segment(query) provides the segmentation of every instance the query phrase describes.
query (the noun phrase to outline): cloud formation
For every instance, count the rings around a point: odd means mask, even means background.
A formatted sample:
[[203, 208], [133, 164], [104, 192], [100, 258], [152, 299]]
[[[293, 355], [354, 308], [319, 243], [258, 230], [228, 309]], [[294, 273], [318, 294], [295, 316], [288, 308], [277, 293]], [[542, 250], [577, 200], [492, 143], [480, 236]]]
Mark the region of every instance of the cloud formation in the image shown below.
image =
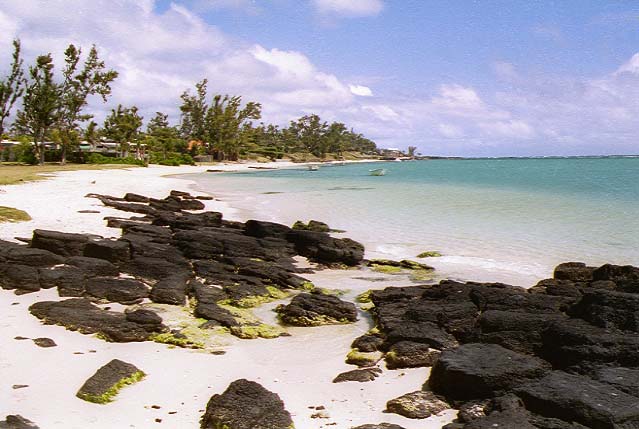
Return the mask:
[[[179, 120], [179, 95], [203, 78], [208, 78], [210, 92], [236, 94], [263, 104], [263, 120], [283, 125], [304, 114], [316, 113], [326, 120], [343, 122], [386, 147], [417, 145], [422, 153], [445, 155], [516, 155], [630, 153], [639, 152], [636, 143], [639, 125], [639, 52], [606, 74], [590, 78], [547, 75], [520, 69], [510, 61], [495, 62], [487, 84], [474, 86], [464, 82], [441, 82], [424, 95], [412, 95], [411, 88], [402, 88], [401, 78], [391, 88], [378, 81], [373, 88], [351, 79], [319, 68], [304, 52], [264, 46], [259, 40], [240, 40], [205, 21], [194, 9], [174, 3], [159, 11], [154, 0], [123, 0], [116, 2], [104, 0], [48, 0], [46, 10], [35, 0], [4, 1], [0, 16], [0, 68], [9, 64], [12, 38], [21, 37], [27, 64], [38, 54], [53, 52], [59, 70], [63, 60], [62, 53], [69, 42], [82, 46], [86, 51], [94, 43], [108, 66], [121, 74], [113, 86], [113, 95], [107, 106], [95, 101], [91, 106], [99, 121], [117, 103], [138, 106], [147, 120], [157, 111], [169, 113], [174, 124]], [[381, 10], [382, 2], [362, 2], [357, 10]], [[333, 1], [332, 6], [360, 3]], [[229, 0], [228, 5], [249, 3]]]
[[384, 9], [384, 4], [382, 0], [311, 0], [318, 12], [322, 14], [331, 14], [348, 17], [356, 17], [373, 16], [378, 14]]

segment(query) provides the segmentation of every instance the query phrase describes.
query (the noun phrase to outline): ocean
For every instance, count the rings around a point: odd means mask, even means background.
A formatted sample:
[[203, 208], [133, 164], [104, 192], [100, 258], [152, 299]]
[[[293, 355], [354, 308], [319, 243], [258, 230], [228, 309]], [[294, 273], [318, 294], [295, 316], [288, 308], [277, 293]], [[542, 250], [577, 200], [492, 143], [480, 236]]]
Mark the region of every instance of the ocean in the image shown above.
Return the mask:
[[[639, 265], [639, 158], [568, 158], [439, 160], [353, 164], [341, 166], [321, 166], [318, 171], [310, 171], [305, 167], [237, 173], [206, 173], [189, 176], [200, 190], [210, 192], [236, 209], [240, 219], [256, 218], [291, 224], [297, 220], [320, 220], [347, 233], [335, 235], [350, 237], [365, 244], [367, 258], [415, 258], [422, 251], [438, 251], [444, 256], [419, 260], [434, 266], [441, 276], [462, 280], [497, 281], [526, 286], [551, 276], [553, 268], [561, 262], [580, 261], [595, 265], [607, 263]], [[369, 169], [384, 168], [388, 172], [383, 176], [370, 176]]]

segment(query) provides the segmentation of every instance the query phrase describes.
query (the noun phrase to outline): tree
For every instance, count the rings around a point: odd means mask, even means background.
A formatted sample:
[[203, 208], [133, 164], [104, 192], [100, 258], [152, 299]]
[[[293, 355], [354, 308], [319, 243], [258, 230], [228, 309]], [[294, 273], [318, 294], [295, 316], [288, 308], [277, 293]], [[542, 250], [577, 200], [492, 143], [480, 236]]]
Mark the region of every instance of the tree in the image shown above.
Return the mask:
[[37, 57], [35, 65], [30, 67], [30, 80], [27, 84], [24, 93], [22, 110], [18, 112], [15, 123], [15, 127], [18, 131], [31, 136], [39, 156], [40, 164], [44, 165], [45, 139], [51, 129], [58, 121], [59, 104], [61, 87], [53, 81], [53, 71], [54, 65], [50, 54]]
[[178, 130], [174, 127], [169, 126], [168, 115], [161, 112], [156, 112], [156, 114], [149, 122], [147, 126], [147, 137], [149, 142], [154, 146], [155, 150], [160, 149], [163, 154], [163, 159], [167, 160], [167, 153], [176, 149], [184, 141], [180, 139]]
[[82, 69], [78, 70], [82, 51], [71, 43], [65, 51], [65, 68], [63, 72], [63, 81], [61, 85], [61, 94], [57, 126], [62, 150], [61, 164], [66, 163], [66, 151], [73, 141], [73, 136], [77, 134], [79, 123], [91, 119], [94, 115], [82, 113], [87, 104], [87, 98], [91, 95], [99, 95], [105, 103], [111, 92], [110, 84], [117, 78], [118, 74], [115, 70], [106, 70], [104, 62], [99, 59], [95, 44], [91, 49], [83, 65]]
[[9, 116], [16, 101], [22, 96], [24, 89], [24, 80], [23, 61], [20, 57], [21, 46], [20, 41], [17, 39], [13, 41], [14, 50], [9, 74], [4, 79], [0, 80], [0, 139], [4, 133], [4, 121]]
[[182, 139], [204, 141], [206, 133], [205, 126], [205, 120], [209, 107], [206, 101], [207, 93], [207, 79], [205, 79], [195, 85], [196, 89], [196, 94], [192, 96], [188, 90], [181, 95], [182, 103], [180, 107], [182, 115], [181, 119], [180, 132]]
[[129, 144], [133, 142], [138, 143], [139, 131], [142, 125], [143, 119], [138, 113], [138, 108], [134, 106], [125, 109], [120, 103], [116, 109], [112, 109], [110, 115], [105, 119], [104, 126], [104, 132], [107, 137], [112, 139], [120, 144], [120, 149], [123, 157], [128, 155]]
[[242, 108], [241, 96], [218, 95], [214, 96], [212, 104], [208, 110], [205, 119], [206, 140], [210, 145], [210, 151], [217, 151], [221, 159], [228, 159], [235, 160], [238, 158], [240, 145], [242, 141], [242, 131], [250, 120], [260, 119], [261, 115], [261, 103], [249, 102]]
[[413, 157], [415, 156], [415, 151], [416, 153], [417, 147], [415, 146], [408, 146], [408, 156], [412, 158]]
[[303, 149], [311, 153], [316, 156], [324, 156], [327, 151], [327, 148], [325, 136], [328, 126], [326, 122], [322, 122], [318, 115], [313, 114], [304, 116], [298, 119], [296, 126], [300, 143]]

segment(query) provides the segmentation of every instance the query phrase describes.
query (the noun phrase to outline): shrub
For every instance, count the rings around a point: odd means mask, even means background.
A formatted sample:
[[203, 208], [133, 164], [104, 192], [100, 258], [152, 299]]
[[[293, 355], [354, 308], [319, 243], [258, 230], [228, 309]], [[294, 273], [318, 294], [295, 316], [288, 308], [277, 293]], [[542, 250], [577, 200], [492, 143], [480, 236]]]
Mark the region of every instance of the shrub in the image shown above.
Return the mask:
[[124, 157], [120, 158], [112, 157], [107, 157], [98, 153], [91, 153], [86, 157], [87, 163], [94, 164], [123, 164], [132, 165], [147, 166], [143, 160], [136, 159], [132, 157]]

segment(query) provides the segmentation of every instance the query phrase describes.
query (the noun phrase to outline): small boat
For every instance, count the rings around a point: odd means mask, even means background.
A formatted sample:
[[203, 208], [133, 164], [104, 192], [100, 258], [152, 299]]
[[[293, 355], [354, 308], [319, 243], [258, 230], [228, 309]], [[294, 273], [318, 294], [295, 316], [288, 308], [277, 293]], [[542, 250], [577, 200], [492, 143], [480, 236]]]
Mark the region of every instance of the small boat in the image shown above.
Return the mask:
[[382, 168], [378, 169], [375, 169], [369, 170], [370, 175], [373, 176], [383, 176], [386, 174], [386, 170]]
[[319, 166], [317, 165], [312, 164], [308, 164], [307, 167], [308, 170], [311, 171], [315, 171], [319, 170]]

